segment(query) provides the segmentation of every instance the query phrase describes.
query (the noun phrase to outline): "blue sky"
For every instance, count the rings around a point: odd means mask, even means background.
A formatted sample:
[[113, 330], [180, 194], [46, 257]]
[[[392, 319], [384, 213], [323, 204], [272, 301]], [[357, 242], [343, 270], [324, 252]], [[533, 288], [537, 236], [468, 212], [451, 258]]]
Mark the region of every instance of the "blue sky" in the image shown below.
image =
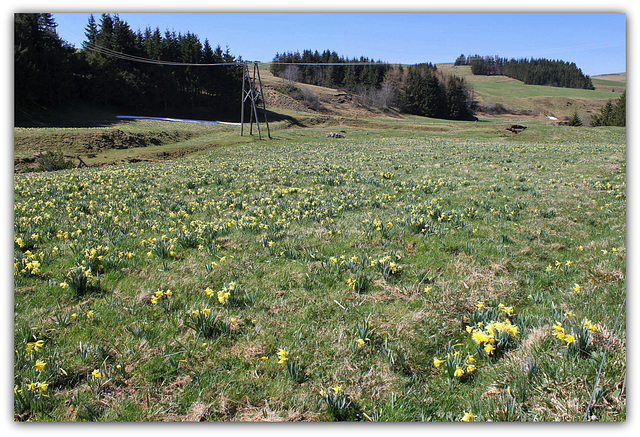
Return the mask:
[[[626, 72], [626, 38], [627, 16], [623, 13], [366, 13], [136, 13], [126, 12], [118, 15], [134, 30], [149, 28], [196, 34], [202, 42], [207, 38], [213, 46], [229, 47], [231, 53], [246, 60], [270, 61], [277, 52], [301, 51], [307, 49], [322, 51], [328, 49], [347, 57], [366, 57], [391, 63], [452, 62], [461, 54], [497, 55], [502, 57], [559, 59], [575, 63], [587, 75]], [[90, 13], [54, 13], [60, 38], [80, 48]], [[100, 12], [94, 17], [99, 20]]]

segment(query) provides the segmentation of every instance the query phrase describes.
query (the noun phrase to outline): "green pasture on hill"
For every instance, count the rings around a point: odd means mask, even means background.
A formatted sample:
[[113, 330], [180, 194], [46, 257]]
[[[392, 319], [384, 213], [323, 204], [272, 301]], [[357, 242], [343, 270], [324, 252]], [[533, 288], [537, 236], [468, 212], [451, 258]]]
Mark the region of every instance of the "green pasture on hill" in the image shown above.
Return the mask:
[[[519, 135], [507, 132], [503, 121], [447, 122], [412, 118], [401, 120], [341, 120], [306, 128], [292, 127], [286, 120], [273, 123], [272, 141], [239, 136], [232, 128], [190, 126], [189, 146], [220, 143], [183, 158], [14, 175], [14, 419], [20, 421], [583, 421], [622, 421], [626, 420], [626, 213], [626, 133], [624, 128], [576, 128], [533, 122]], [[184, 128], [178, 124], [140, 121], [100, 128], [155, 135]], [[326, 132], [343, 132], [345, 138], [325, 138]], [[48, 134], [76, 133], [59, 129]]]

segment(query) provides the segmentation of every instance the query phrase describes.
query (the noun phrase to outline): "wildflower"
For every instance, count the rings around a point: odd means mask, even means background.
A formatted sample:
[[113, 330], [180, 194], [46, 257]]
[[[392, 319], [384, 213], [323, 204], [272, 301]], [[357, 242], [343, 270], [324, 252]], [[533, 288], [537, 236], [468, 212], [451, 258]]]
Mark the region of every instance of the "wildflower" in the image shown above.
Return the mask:
[[92, 371], [91, 376], [92, 380], [100, 379], [102, 376], [101, 372], [97, 369], [96, 369]]
[[495, 349], [495, 345], [494, 347], [491, 343], [488, 343], [484, 348], [485, 352], [489, 355], [491, 355]]
[[432, 289], [432, 287], [426, 287], [424, 290], [425, 293], [429, 293]]
[[456, 366], [456, 371], [455, 369], [454, 376], [457, 377], [462, 377], [464, 374], [464, 372], [460, 366]]
[[343, 389], [341, 385], [339, 385], [332, 388], [332, 390], [336, 393], [343, 392]]
[[217, 293], [217, 298], [220, 304], [226, 304], [230, 296], [230, 294], [228, 290], [227, 292], [225, 288]]
[[571, 266], [572, 262], [573, 261], [568, 260], [565, 265], [568, 267]]
[[73, 319], [73, 320], [77, 319], [77, 315], [76, 313], [72, 313], [71, 315], [71, 319]]
[[466, 412], [461, 420], [461, 421], [466, 422], [474, 421], [472, 420], [478, 417], [477, 416], [472, 414], [472, 412]]
[[439, 367], [444, 361], [445, 363], [445, 360], [441, 360], [436, 358], [434, 358], [433, 363], [435, 367]]
[[287, 356], [288, 352], [286, 349], [287, 348], [281, 348], [277, 353], [277, 354], [279, 358], [278, 364], [284, 364], [288, 360]]
[[37, 371], [41, 371], [45, 368], [46, 364], [46, 363], [38, 359], [39, 360], [36, 360], [35, 366], [34, 366]]
[[550, 265], [549, 264], [546, 268], [547, 273], [548, 272], [551, 272], [552, 270], [552, 266]]
[[360, 346], [362, 346], [365, 342], [362, 338], [358, 338], [356, 341], [356, 343]]
[[585, 319], [583, 323], [583, 328], [587, 329], [593, 332], [597, 331], [597, 326], [593, 324], [587, 319]]
[[565, 341], [568, 343], [566, 344], [571, 344], [575, 342], [575, 336], [573, 335], [569, 335], [567, 337], [566, 335]]
[[582, 287], [580, 285], [576, 284], [575, 284], [573, 288], [574, 291], [576, 292], [580, 291]]
[[476, 368], [475, 365], [469, 364], [467, 364], [467, 372], [473, 372], [475, 369]]
[[90, 310], [86, 312], [87, 317], [93, 317], [95, 315], [93, 311]]
[[484, 304], [481, 302], [477, 304], [477, 308], [479, 309], [483, 309], [484, 308]]

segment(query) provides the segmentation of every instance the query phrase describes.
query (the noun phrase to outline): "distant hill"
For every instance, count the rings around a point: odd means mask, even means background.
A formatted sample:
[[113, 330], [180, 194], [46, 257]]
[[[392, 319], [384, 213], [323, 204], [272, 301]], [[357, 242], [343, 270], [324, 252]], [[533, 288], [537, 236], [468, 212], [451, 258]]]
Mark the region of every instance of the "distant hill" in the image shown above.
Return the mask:
[[[616, 100], [626, 88], [626, 83], [622, 78], [626, 78], [626, 73], [591, 77], [595, 90], [576, 89], [525, 84], [521, 81], [504, 76], [476, 76], [472, 74], [470, 66], [464, 65], [457, 66], [452, 63], [437, 64], [437, 69], [446, 74], [454, 74], [463, 78], [473, 90], [474, 98], [480, 106], [479, 116], [509, 116], [526, 117], [543, 120], [550, 116], [563, 120], [569, 119], [576, 109], [584, 124], [588, 122], [592, 115], [599, 112], [601, 107], [609, 100]], [[613, 76], [619, 80], [604, 79]]]
[[592, 80], [594, 78], [598, 79], [611, 81], [622, 82], [626, 83], [626, 79], [627, 75], [626, 72], [621, 72], [623, 73], [605, 74], [592, 76]]

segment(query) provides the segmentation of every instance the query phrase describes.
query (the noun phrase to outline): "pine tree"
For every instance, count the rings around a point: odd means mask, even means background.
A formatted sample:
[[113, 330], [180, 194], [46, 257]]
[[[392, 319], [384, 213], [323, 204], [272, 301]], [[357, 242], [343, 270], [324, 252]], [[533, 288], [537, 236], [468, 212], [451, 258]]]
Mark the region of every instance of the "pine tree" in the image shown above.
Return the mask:
[[578, 115], [577, 110], [575, 110], [572, 116], [568, 122], [567, 124], [570, 126], [581, 126], [583, 125], [582, 121]]

